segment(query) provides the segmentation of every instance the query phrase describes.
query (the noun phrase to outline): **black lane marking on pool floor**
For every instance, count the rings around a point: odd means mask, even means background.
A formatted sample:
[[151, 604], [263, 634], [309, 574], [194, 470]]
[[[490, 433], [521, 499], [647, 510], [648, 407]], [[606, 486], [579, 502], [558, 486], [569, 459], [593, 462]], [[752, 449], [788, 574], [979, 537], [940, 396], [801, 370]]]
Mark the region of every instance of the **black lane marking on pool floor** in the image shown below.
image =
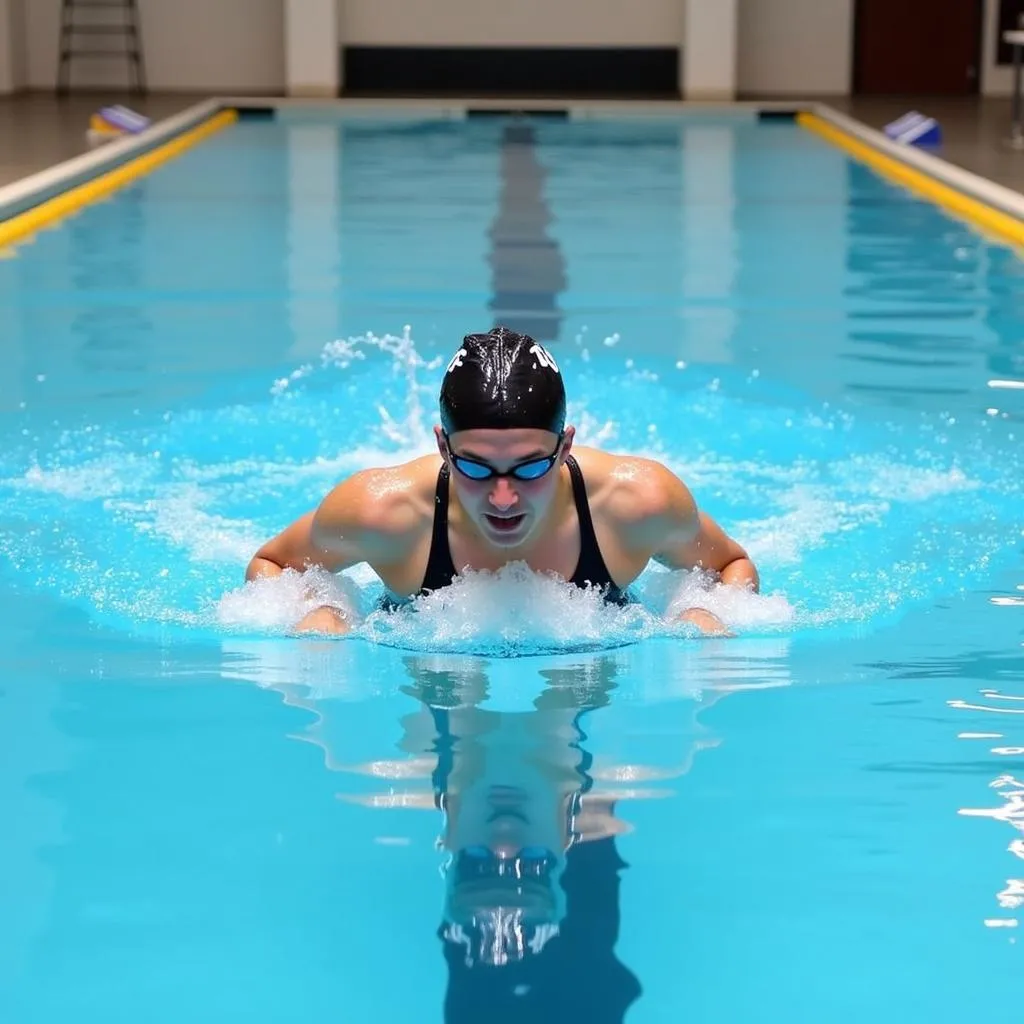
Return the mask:
[[527, 122], [516, 120], [503, 127], [500, 145], [501, 190], [499, 208], [489, 232], [491, 243], [488, 259], [492, 269], [492, 296], [489, 306], [496, 325], [503, 325], [545, 342], [557, 341], [563, 316], [557, 301], [567, 282], [564, 256], [558, 244], [547, 232], [553, 217], [544, 196], [546, 173], [536, 156], [536, 129]]
[[467, 118], [494, 118], [517, 117], [543, 118], [551, 120], [568, 120], [570, 111], [566, 108], [544, 108], [522, 107], [498, 108], [475, 108], [469, 107], [466, 111]]
[[264, 106], [242, 106], [235, 108], [239, 121], [274, 120], [278, 114], [276, 108]]

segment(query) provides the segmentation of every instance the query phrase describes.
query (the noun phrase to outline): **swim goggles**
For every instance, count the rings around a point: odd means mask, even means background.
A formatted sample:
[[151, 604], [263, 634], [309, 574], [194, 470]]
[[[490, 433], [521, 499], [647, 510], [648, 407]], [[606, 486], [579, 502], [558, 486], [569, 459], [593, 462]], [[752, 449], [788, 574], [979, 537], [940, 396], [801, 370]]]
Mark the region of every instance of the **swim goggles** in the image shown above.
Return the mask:
[[513, 855], [501, 856], [485, 845], [470, 845], [459, 850], [454, 859], [454, 873], [458, 881], [510, 877], [520, 879], [526, 878], [547, 879], [558, 864], [558, 859], [552, 851], [540, 846], [525, 846]]
[[523, 481], [533, 481], [541, 478], [549, 472], [557, 460], [562, 447], [564, 435], [560, 434], [554, 451], [551, 455], [517, 464], [507, 471], [500, 472], [488, 463], [457, 455], [452, 451], [448, 435], [444, 434], [444, 440], [452, 463], [458, 472], [469, 479], [477, 482], [508, 477]]

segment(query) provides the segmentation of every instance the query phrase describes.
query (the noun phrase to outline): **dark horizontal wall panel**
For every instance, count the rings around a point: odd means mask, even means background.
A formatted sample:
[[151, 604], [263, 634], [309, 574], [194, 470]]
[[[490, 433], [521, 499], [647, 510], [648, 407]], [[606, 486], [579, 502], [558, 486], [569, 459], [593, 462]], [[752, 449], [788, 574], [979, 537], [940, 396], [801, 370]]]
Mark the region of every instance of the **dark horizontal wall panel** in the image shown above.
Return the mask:
[[352, 46], [343, 48], [345, 96], [508, 96], [527, 97], [554, 96], [608, 98], [678, 98], [679, 49], [675, 47], [587, 48], [394, 47]]

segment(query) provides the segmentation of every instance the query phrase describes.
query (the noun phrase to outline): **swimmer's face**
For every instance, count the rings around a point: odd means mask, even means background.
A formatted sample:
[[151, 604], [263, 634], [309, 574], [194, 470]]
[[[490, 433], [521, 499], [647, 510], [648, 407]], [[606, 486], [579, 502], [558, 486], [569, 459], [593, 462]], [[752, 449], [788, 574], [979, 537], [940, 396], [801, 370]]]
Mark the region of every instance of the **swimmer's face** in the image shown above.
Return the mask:
[[446, 795], [446, 832], [443, 844], [453, 853], [447, 877], [447, 919], [464, 924], [487, 916], [499, 908], [517, 912], [525, 923], [536, 924], [558, 922], [564, 914], [564, 897], [558, 881], [565, 867], [564, 851], [569, 845], [569, 816], [572, 797], [546, 788], [491, 784], [470, 787], [467, 792], [449, 791]]
[[[456, 490], [460, 504], [473, 519], [489, 542], [497, 547], [513, 548], [524, 544], [548, 512], [558, 492], [561, 468], [571, 447], [574, 431], [571, 426], [564, 429], [560, 443], [558, 434], [540, 429], [519, 428], [499, 429], [475, 429], [456, 432], [446, 439], [440, 427], [435, 428], [439, 449], [449, 465], [451, 484]], [[487, 470], [506, 474], [518, 467], [535, 473], [545, 469], [544, 461], [552, 458], [549, 469], [532, 479], [521, 479], [513, 475], [497, 476], [488, 474]]]

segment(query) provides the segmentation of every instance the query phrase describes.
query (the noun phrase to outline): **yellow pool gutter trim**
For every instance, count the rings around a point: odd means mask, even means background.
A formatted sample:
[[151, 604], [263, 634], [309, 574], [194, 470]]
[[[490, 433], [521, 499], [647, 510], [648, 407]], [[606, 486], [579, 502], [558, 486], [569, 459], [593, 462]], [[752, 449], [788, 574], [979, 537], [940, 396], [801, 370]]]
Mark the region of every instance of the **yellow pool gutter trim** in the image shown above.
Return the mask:
[[[837, 121], [847, 120], [840, 115], [821, 116], [817, 113], [803, 112], [796, 117], [799, 124], [870, 167], [880, 175], [905, 187], [984, 231], [1015, 244], [1024, 246], [1024, 197], [930, 155], [893, 143], [882, 134], [851, 121], [857, 133]], [[890, 148], [898, 150], [896, 155], [885, 151]], [[926, 164], [915, 168], [912, 163]]]
[[[124, 187], [237, 120], [237, 110], [208, 105], [213, 109], [195, 109], [160, 124], [155, 137], [170, 136], [167, 141], [157, 142], [152, 134], [147, 133], [102, 147], [111, 151], [92, 153], [0, 190], [0, 215], [14, 203], [29, 204], [28, 208], [0, 221], [0, 250], [25, 241], [41, 230]], [[32, 205], [32, 196], [57, 189], [57, 193]], [[197, 116], [203, 117], [197, 125], [181, 129]], [[94, 175], [81, 182], [81, 176], [95, 169]], [[67, 181], [70, 187], [60, 192], [61, 181]], [[126, 155], [141, 149], [140, 155], [133, 157]]]

